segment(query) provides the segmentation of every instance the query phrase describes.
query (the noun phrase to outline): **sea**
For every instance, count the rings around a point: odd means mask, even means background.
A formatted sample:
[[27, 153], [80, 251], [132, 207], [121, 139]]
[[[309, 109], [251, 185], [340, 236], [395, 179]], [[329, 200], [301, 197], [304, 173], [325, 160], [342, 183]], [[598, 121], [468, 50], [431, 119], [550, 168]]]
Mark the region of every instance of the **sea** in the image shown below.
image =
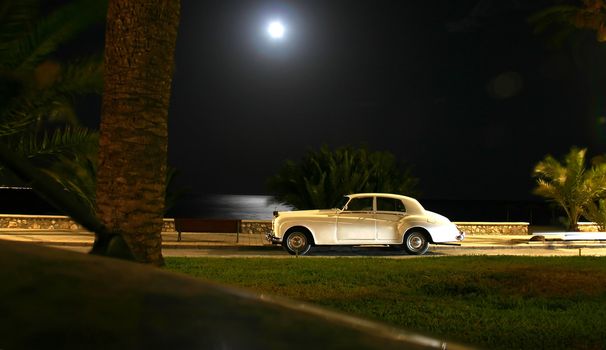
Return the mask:
[[[563, 214], [557, 207], [545, 201], [495, 200], [422, 199], [421, 199], [421, 204], [427, 209], [445, 215], [453, 221], [515, 221], [528, 222], [535, 225], [551, 225], [559, 223]], [[276, 201], [272, 196], [266, 195], [236, 194], [184, 194], [179, 197], [175, 205], [166, 213], [165, 217], [224, 219], [269, 220], [273, 217], [273, 212], [293, 210], [291, 206]], [[60, 215], [63, 214], [35, 194], [30, 188], [0, 188], [0, 214], [41, 214]]]
[[[512, 221], [543, 225], [558, 224], [560, 217], [557, 208], [544, 201], [494, 200], [465, 200], [431, 199], [419, 199], [422, 205], [427, 209], [444, 215], [453, 221], [492, 221], [505, 222]], [[215, 195], [187, 195], [180, 198], [178, 204], [168, 213], [167, 217], [185, 217], [256, 220], [268, 220], [272, 218], [274, 211], [283, 211], [294, 210], [291, 206], [276, 201], [272, 196], [264, 195], [234, 195], [219, 194]]]
[[[222, 219], [269, 220], [273, 218], [273, 211], [284, 211], [293, 210], [291, 206], [280, 203], [271, 196], [267, 195], [208, 194], [184, 194], [179, 196], [174, 206], [170, 208], [165, 216], [170, 218], [179, 217]], [[0, 214], [58, 215], [64, 214], [38, 196], [31, 188], [19, 187], [0, 187]]]
[[216, 195], [186, 195], [179, 198], [175, 206], [169, 210], [167, 217], [191, 217], [221, 219], [265, 220], [272, 219], [274, 211], [284, 211], [293, 210], [293, 207], [275, 200], [272, 196], [262, 195], [214, 194]]

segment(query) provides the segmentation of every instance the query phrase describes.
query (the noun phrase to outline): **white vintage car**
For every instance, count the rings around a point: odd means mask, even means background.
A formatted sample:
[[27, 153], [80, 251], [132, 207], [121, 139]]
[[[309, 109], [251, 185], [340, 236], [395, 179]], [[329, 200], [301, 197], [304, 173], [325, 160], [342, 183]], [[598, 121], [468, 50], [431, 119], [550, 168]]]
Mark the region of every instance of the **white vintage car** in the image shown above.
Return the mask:
[[425, 210], [416, 199], [401, 195], [377, 193], [348, 194], [335, 209], [275, 212], [272, 224], [272, 232], [267, 233], [266, 238], [274, 244], [281, 244], [291, 254], [304, 255], [315, 245], [389, 245], [415, 255], [423, 255], [428, 249], [429, 243], [437, 244], [464, 240], [465, 234], [447, 218], [434, 212]]

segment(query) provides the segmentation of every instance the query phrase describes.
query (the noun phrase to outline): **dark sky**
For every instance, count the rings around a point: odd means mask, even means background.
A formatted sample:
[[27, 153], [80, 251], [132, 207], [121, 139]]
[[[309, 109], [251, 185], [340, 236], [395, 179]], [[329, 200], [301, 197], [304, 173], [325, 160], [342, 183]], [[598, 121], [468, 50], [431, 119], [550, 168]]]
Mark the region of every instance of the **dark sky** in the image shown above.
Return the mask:
[[[306, 150], [328, 146], [367, 145], [370, 149], [389, 151], [412, 166], [424, 198], [473, 199], [528, 199], [532, 187], [531, 168], [548, 153], [560, 156], [573, 145], [590, 148], [590, 154], [605, 153], [603, 94], [606, 90], [606, 43], [601, 47], [590, 33], [575, 35], [573, 43], [558, 49], [548, 48], [546, 36], [535, 35], [526, 18], [543, 5], [540, 1], [509, 0], [429, 1], [214, 1], [182, 0], [182, 15], [176, 55], [176, 69], [170, 116], [169, 162], [180, 171], [179, 183], [197, 193], [265, 194], [265, 181], [287, 159], [299, 159]], [[287, 37], [279, 43], [271, 41], [264, 32], [268, 20], [280, 17], [287, 27]]]

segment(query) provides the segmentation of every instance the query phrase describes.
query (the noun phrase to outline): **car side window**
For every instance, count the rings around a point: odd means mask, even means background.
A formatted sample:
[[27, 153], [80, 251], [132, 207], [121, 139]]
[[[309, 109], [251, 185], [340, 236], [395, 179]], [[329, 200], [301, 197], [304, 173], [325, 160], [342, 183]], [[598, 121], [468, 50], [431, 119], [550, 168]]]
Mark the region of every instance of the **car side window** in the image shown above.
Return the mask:
[[402, 202], [403, 201], [393, 198], [386, 198], [378, 197], [377, 200], [377, 210], [380, 211], [387, 211], [404, 212], [407, 210]]
[[355, 198], [351, 199], [347, 206], [347, 211], [372, 211], [373, 209], [373, 197], [364, 197], [360, 198]]

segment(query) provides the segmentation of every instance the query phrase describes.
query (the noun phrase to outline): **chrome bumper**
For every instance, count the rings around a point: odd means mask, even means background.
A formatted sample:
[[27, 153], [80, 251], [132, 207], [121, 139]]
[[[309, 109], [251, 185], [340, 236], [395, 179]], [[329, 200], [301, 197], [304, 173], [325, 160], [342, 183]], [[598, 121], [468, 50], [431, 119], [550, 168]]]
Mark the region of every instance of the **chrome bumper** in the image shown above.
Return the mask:
[[266, 240], [273, 244], [280, 244], [282, 243], [282, 239], [274, 235], [273, 232], [267, 232], [265, 235]]

